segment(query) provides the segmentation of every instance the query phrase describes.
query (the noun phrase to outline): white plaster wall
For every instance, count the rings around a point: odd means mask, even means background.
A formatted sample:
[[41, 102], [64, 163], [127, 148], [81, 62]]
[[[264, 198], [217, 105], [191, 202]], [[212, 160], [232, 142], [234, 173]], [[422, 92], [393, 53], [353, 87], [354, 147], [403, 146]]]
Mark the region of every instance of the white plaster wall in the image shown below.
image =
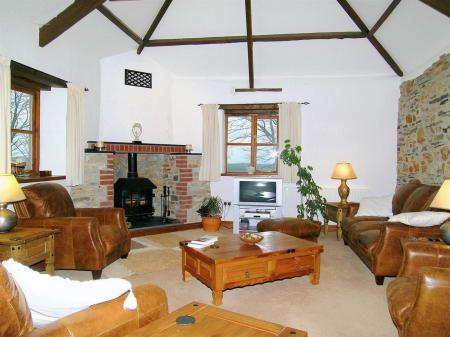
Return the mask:
[[[170, 99], [172, 79], [171, 73], [147, 56], [143, 55], [137, 55], [135, 51], [107, 58], [101, 59], [101, 106], [99, 139], [107, 141], [118, 141], [125, 142], [134, 140], [131, 131], [132, 125], [137, 122], [141, 123], [143, 130], [141, 141], [151, 143], [172, 143], [171, 112], [171, 99]], [[124, 85], [124, 73], [125, 69], [147, 72], [152, 73], [152, 88], [146, 88]]]
[[[334, 164], [338, 162], [351, 162], [359, 178], [348, 182], [351, 189], [350, 200], [358, 201], [362, 197], [388, 194], [394, 192], [396, 175], [396, 130], [399, 92], [399, 80], [394, 77], [378, 77], [366, 78], [350, 77], [348, 78], [301, 78], [261, 79], [256, 81], [258, 87], [283, 87], [283, 93], [234, 93], [234, 87], [247, 87], [246, 81], [231, 80], [175, 79], [172, 86], [173, 139], [175, 143], [193, 143], [194, 152], [201, 152], [202, 138], [200, 128], [202, 121], [199, 103], [248, 103], [265, 102], [308, 101], [311, 105], [303, 106], [302, 135], [303, 156], [304, 163], [314, 166], [314, 176], [318, 184], [323, 187], [323, 195], [330, 201], [339, 200], [337, 189], [340, 181], [330, 179]], [[211, 183], [211, 191], [213, 195], [220, 195], [224, 200], [233, 201], [232, 177], [223, 177], [220, 182]], [[295, 216], [298, 197], [295, 186], [285, 184], [284, 189], [284, 215]]]

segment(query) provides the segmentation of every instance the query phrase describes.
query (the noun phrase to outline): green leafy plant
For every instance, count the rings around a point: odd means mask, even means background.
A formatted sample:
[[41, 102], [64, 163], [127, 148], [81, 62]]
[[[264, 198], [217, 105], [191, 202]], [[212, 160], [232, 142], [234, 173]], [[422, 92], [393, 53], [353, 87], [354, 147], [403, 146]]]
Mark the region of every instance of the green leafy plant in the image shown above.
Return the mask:
[[201, 205], [196, 212], [202, 217], [221, 217], [222, 215], [223, 207], [223, 203], [220, 197], [216, 196], [215, 198], [211, 196], [203, 200], [203, 201]]
[[321, 189], [315, 182], [311, 173], [314, 169], [310, 166], [302, 166], [301, 159], [301, 153], [302, 149], [300, 145], [292, 146], [289, 139], [285, 141], [285, 146], [280, 155], [280, 158], [285, 165], [297, 167], [297, 173], [298, 181], [296, 182], [297, 190], [300, 195], [300, 202], [297, 206], [298, 218], [301, 218], [311, 220], [318, 219], [319, 214], [325, 215], [325, 207], [326, 199], [319, 194]]

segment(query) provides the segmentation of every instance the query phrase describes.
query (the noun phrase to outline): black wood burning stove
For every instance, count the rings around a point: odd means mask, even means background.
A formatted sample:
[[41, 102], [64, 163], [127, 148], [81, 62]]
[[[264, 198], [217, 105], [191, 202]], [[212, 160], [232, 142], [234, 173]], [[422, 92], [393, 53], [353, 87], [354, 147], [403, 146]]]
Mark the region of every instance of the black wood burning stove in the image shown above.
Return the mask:
[[114, 206], [124, 208], [126, 217], [145, 216], [152, 216], [154, 212], [153, 201], [154, 194], [152, 190], [157, 188], [149, 179], [138, 177], [137, 168], [137, 153], [128, 153], [128, 169], [127, 178], [119, 178], [114, 185]]

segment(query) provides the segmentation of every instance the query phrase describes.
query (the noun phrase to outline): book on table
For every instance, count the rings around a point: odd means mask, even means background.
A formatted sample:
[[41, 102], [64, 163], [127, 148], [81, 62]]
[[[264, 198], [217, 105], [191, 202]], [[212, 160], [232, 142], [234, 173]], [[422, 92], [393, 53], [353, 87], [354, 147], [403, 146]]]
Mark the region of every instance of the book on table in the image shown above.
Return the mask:
[[187, 245], [190, 247], [196, 248], [200, 248], [212, 245], [213, 244], [217, 241], [218, 241], [218, 237], [216, 236], [209, 235], [205, 235], [197, 239], [191, 240]]

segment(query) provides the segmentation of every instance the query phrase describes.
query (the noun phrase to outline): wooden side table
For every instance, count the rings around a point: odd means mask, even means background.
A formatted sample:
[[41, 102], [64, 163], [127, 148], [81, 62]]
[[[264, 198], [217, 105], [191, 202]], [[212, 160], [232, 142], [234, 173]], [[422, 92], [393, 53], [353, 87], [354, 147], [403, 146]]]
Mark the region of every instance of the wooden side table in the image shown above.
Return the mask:
[[352, 206], [354, 207], [358, 204], [350, 202], [346, 204], [342, 204], [339, 202], [326, 202], [326, 214], [324, 220], [324, 231], [326, 235], [328, 232], [328, 222], [331, 220], [337, 224], [337, 238], [339, 241], [342, 237], [342, 230], [341, 225], [343, 220], [344, 220]]
[[17, 227], [9, 232], [0, 234], [0, 260], [4, 260], [12, 258], [16, 261], [28, 266], [33, 265], [44, 260], [46, 272], [52, 276], [54, 273], [54, 235], [59, 231], [57, 230], [40, 228], [23, 228]]

